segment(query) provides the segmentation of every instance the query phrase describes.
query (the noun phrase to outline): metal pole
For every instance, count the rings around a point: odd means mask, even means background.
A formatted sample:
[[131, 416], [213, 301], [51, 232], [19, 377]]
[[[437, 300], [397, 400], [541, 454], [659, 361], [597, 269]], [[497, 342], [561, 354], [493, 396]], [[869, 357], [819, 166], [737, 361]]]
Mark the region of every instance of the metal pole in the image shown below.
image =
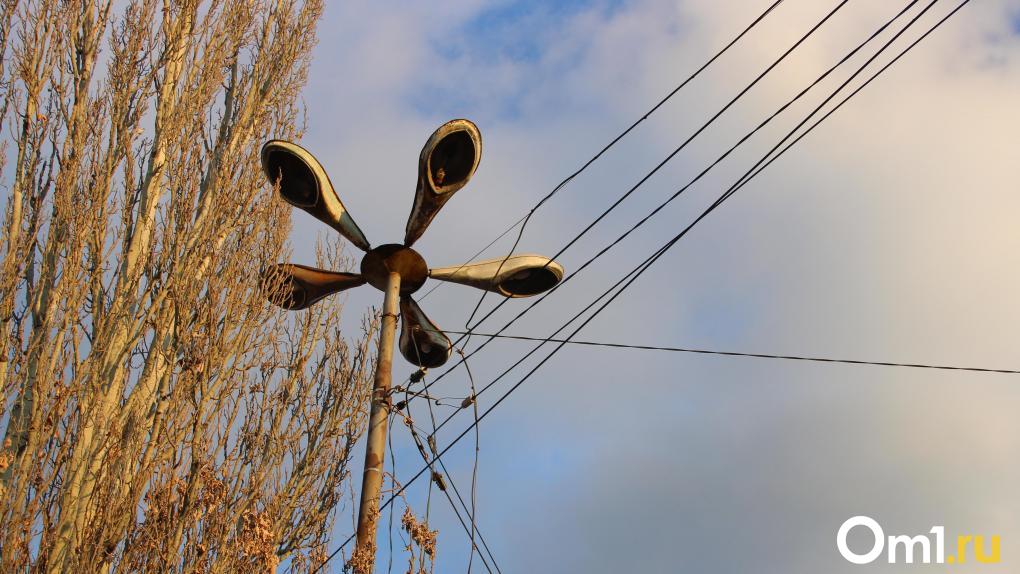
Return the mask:
[[376, 541], [376, 530], [379, 513], [379, 502], [382, 483], [387, 432], [387, 426], [394, 340], [399, 310], [399, 296], [401, 277], [399, 273], [390, 272], [387, 279], [380, 332], [377, 363], [373, 390], [357, 530], [357, 549], [374, 564]]

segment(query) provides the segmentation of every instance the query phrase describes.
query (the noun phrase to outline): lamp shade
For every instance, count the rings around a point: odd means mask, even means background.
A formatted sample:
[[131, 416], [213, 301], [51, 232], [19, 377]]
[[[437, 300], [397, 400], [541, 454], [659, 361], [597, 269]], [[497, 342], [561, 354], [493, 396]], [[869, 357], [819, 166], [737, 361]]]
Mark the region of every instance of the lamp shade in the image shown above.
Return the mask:
[[452, 342], [424, 313], [415, 301], [409, 296], [403, 296], [400, 301], [401, 323], [401, 331], [399, 341], [399, 348], [401, 353], [407, 361], [420, 367], [429, 368], [436, 368], [446, 363], [452, 352]]
[[480, 132], [475, 124], [466, 119], [456, 119], [442, 125], [428, 139], [420, 154], [417, 184], [414, 203], [407, 223], [404, 244], [409, 247], [422, 235], [436, 215], [454, 193], [466, 185], [475, 172], [480, 160], [482, 149]]
[[299, 310], [307, 308], [328, 295], [365, 284], [366, 280], [361, 275], [349, 273], [328, 271], [312, 267], [294, 264], [278, 264], [264, 272], [262, 278], [262, 286], [267, 292], [267, 296], [271, 303], [289, 310]]
[[344, 206], [324, 169], [312, 154], [297, 144], [281, 140], [272, 140], [264, 145], [261, 154], [262, 168], [272, 185], [279, 183], [279, 193], [286, 202], [305, 211], [333, 228], [359, 248], [365, 251], [370, 250], [370, 243]]
[[561, 265], [545, 256], [530, 254], [516, 254], [505, 258], [499, 258], [470, 263], [461, 266], [440, 268], [430, 270], [430, 277], [434, 279], [462, 284], [498, 293], [506, 297], [516, 298], [533, 296], [544, 292], [552, 288], [561, 281], [565, 272]]

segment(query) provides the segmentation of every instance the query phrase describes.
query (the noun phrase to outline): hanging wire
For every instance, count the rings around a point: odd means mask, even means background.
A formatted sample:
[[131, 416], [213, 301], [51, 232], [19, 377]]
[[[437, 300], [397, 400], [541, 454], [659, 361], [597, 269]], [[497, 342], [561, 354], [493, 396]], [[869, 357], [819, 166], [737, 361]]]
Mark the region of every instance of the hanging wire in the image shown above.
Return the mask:
[[[491, 561], [497, 572], [501, 571], [495, 564], [495, 559], [477, 527], [469, 528], [445, 486], [449, 485], [455, 488], [452, 478], [443, 464], [441, 467], [447, 479], [440, 483], [436, 479], [439, 474], [434, 465], [436, 461], [434, 443], [430, 436], [427, 448], [409, 415], [405, 413], [405, 425], [409, 430], [427, 468], [431, 470], [433, 479], [429, 483], [429, 496], [430, 498], [433, 486], [439, 486], [439, 490], [445, 495], [454, 513], [471, 542], [472, 555], [477, 552], [487, 572], [492, 572], [489, 562]], [[475, 533], [490, 557], [488, 562], [481, 550], [475, 543]], [[458, 498], [465, 511], [469, 511], [458, 493]], [[427, 454], [426, 447], [431, 454]]]
[[[813, 362], [896, 367], [1006, 374], [1020, 374], [1020, 370], [998, 369], [988, 368], [940, 365], [917, 363], [890, 362], [789, 355], [756, 353], [662, 346], [639, 345], [629, 344], [598, 342], [524, 336], [487, 334], [475, 333], [480, 337], [491, 337], [514, 340], [572, 344], [576, 345], [626, 349], [673, 352], [727, 356], [804, 361]], [[460, 334], [454, 330], [445, 333]]]
[[[475, 479], [477, 475], [477, 428], [476, 431], [476, 452], [473, 478], [472, 483], [472, 505], [469, 511], [455, 484], [451, 473], [447, 470], [443, 461], [438, 460], [449, 484], [453, 489], [461, 506], [469, 516], [471, 525], [469, 530], [452, 498], [446, 488], [441, 486], [440, 490], [444, 493], [462, 526], [468, 535], [470, 541], [471, 553], [468, 566], [468, 574], [470, 573], [476, 551], [487, 571], [491, 574], [492, 570], [475, 541], [476, 535], [488, 554], [493, 567], [501, 574], [495, 558], [481, 534], [477, 526], [474, 501], [475, 485]], [[432, 465], [436, 455], [436, 420], [433, 408], [433, 400], [425, 400], [428, 410], [433, 430], [427, 437], [427, 443], [431, 454], [427, 457], [412, 423], [408, 426], [425, 462], [432, 470], [434, 480], [430, 482], [430, 496], [433, 482], [440, 484], [437, 478], [438, 473]], [[416, 357], [420, 360], [421, 356], [416, 339], [410, 336]], [[424, 381], [427, 372], [421, 371], [420, 380]], [[413, 399], [408, 397], [409, 392], [405, 391], [408, 403]], [[410, 418], [409, 404], [406, 417]], [[474, 392], [474, 386], [472, 380], [472, 397]], [[434, 401], [439, 404], [438, 400]]]
[[[467, 373], [470, 385], [470, 395], [461, 404], [461, 408], [472, 407], [475, 421], [475, 444], [470, 497], [471, 501], [470, 517], [472, 522], [472, 536], [476, 529], [477, 495], [477, 480], [480, 451], [480, 430], [477, 424], [478, 420], [478, 411], [475, 382], [469, 364], [466, 359], [463, 349], [458, 348], [457, 351], [464, 359], [465, 369]], [[470, 574], [471, 568], [471, 559], [469, 559], [467, 574]], [[445, 468], [443, 461], [439, 459], [440, 464]], [[435, 424], [433, 419], [433, 425], [435, 429]], [[461, 497], [457, 492], [458, 498]]]
[[[391, 464], [390, 469], [390, 473], [391, 487], [395, 493], [397, 486], [396, 468], [395, 455], [392, 441], [393, 429], [393, 421], [395, 414], [391, 411], [388, 416], [388, 428], [387, 437]], [[392, 574], [393, 558], [394, 554], [393, 550], [393, 534], [394, 506], [390, 505], [389, 509], [388, 524], [388, 541], [389, 553], [387, 573]]]

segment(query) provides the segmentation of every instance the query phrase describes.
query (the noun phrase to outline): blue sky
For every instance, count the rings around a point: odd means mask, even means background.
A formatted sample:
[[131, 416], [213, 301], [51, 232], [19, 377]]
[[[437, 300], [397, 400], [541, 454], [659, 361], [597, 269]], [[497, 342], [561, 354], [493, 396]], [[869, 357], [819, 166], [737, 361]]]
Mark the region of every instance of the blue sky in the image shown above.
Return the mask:
[[[478, 522], [504, 572], [694, 572], [833, 573], [858, 571], [839, 557], [833, 539], [841, 522], [868, 513], [894, 533], [919, 533], [943, 523], [949, 532], [1002, 535], [1003, 565], [952, 571], [1013, 572], [1020, 557], [1020, 418], [1020, 380], [1013, 376], [809, 364], [570, 347], [556, 356], [482, 423]], [[976, 1], [698, 227], [578, 337], [589, 340], [1007, 368], [1020, 368], [1015, 326], [1020, 323], [1020, 241], [1016, 167], [1020, 158], [1020, 37], [1016, 33], [1017, 1]], [[418, 151], [430, 132], [446, 119], [468, 117], [480, 125], [485, 146], [479, 173], [439, 216], [417, 247], [433, 267], [454, 264], [468, 258], [698, 66], [769, 4], [763, 0], [524, 3], [457, 0], [443, 3], [353, 2], [328, 4], [305, 95], [310, 123], [302, 143], [320, 157], [359, 224], [374, 244], [399, 240], [412, 199]], [[551, 254], [668, 153], [835, 4], [792, 0], [785, 3], [745, 40], [536, 214], [520, 249]], [[643, 215], [901, 7], [881, 0], [852, 1], [808, 43], [561, 259], [568, 272]], [[790, 115], [765, 131], [625, 242], [511, 329], [517, 335], [544, 336], [693, 218], [794, 124]], [[444, 500], [432, 499], [431, 520], [440, 530], [438, 572], [463, 571], [470, 547]], [[448, 285], [421, 303], [435, 322], [460, 331], [476, 299], [466, 288]], [[487, 383], [532, 346], [507, 340], [491, 344], [470, 363], [476, 380]], [[421, 459], [399, 424], [394, 439], [398, 479], [417, 471]], [[466, 440], [451, 452], [448, 465], [460, 489], [470, 486], [473, 445]], [[348, 328], [356, 328], [362, 309], [379, 304], [377, 292], [357, 290], [348, 299]], [[436, 385], [440, 396], [465, 396], [468, 380], [460, 370]], [[527, 303], [514, 300], [479, 330], [495, 330]], [[311, 239], [322, 227], [296, 215], [295, 242]], [[527, 371], [522, 370], [479, 399], [483, 409]], [[415, 485], [408, 496], [415, 511], [424, 512], [425, 485]], [[442, 446], [471, 421], [464, 413], [438, 441]], [[904, 566], [874, 565], [868, 572], [904, 572]], [[335, 542], [348, 537], [350, 523], [340, 522]], [[295, 259], [311, 263], [312, 253], [298, 249]], [[396, 378], [413, 370], [398, 360]], [[419, 408], [414, 419], [425, 426], [428, 414]]]

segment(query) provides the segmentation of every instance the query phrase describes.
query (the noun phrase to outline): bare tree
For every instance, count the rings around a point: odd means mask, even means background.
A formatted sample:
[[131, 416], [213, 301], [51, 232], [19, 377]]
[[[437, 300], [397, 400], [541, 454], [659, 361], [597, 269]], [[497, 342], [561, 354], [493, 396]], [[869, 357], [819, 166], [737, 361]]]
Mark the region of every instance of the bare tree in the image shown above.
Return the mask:
[[[266, 571], [287, 557], [300, 569], [317, 566], [347, 483], [350, 450], [364, 424], [373, 323], [363, 323], [363, 336], [349, 344], [339, 332], [340, 303], [327, 301], [290, 318], [266, 303], [266, 291], [281, 287], [273, 280], [259, 282], [260, 273], [281, 258], [289, 228], [288, 213], [267, 186], [258, 166], [259, 143], [270, 137], [295, 137], [301, 119], [298, 100], [322, 7], [321, 0], [143, 0], [130, 1], [0, 0], [0, 123], [4, 130], [0, 184], [7, 197], [0, 271], [0, 380], [6, 429], [0, 457], [0, 571], [86, 572], [111, 570], [205, 572]], [[323, 246], [319, 263], [343, 266], [344, 255]]]

